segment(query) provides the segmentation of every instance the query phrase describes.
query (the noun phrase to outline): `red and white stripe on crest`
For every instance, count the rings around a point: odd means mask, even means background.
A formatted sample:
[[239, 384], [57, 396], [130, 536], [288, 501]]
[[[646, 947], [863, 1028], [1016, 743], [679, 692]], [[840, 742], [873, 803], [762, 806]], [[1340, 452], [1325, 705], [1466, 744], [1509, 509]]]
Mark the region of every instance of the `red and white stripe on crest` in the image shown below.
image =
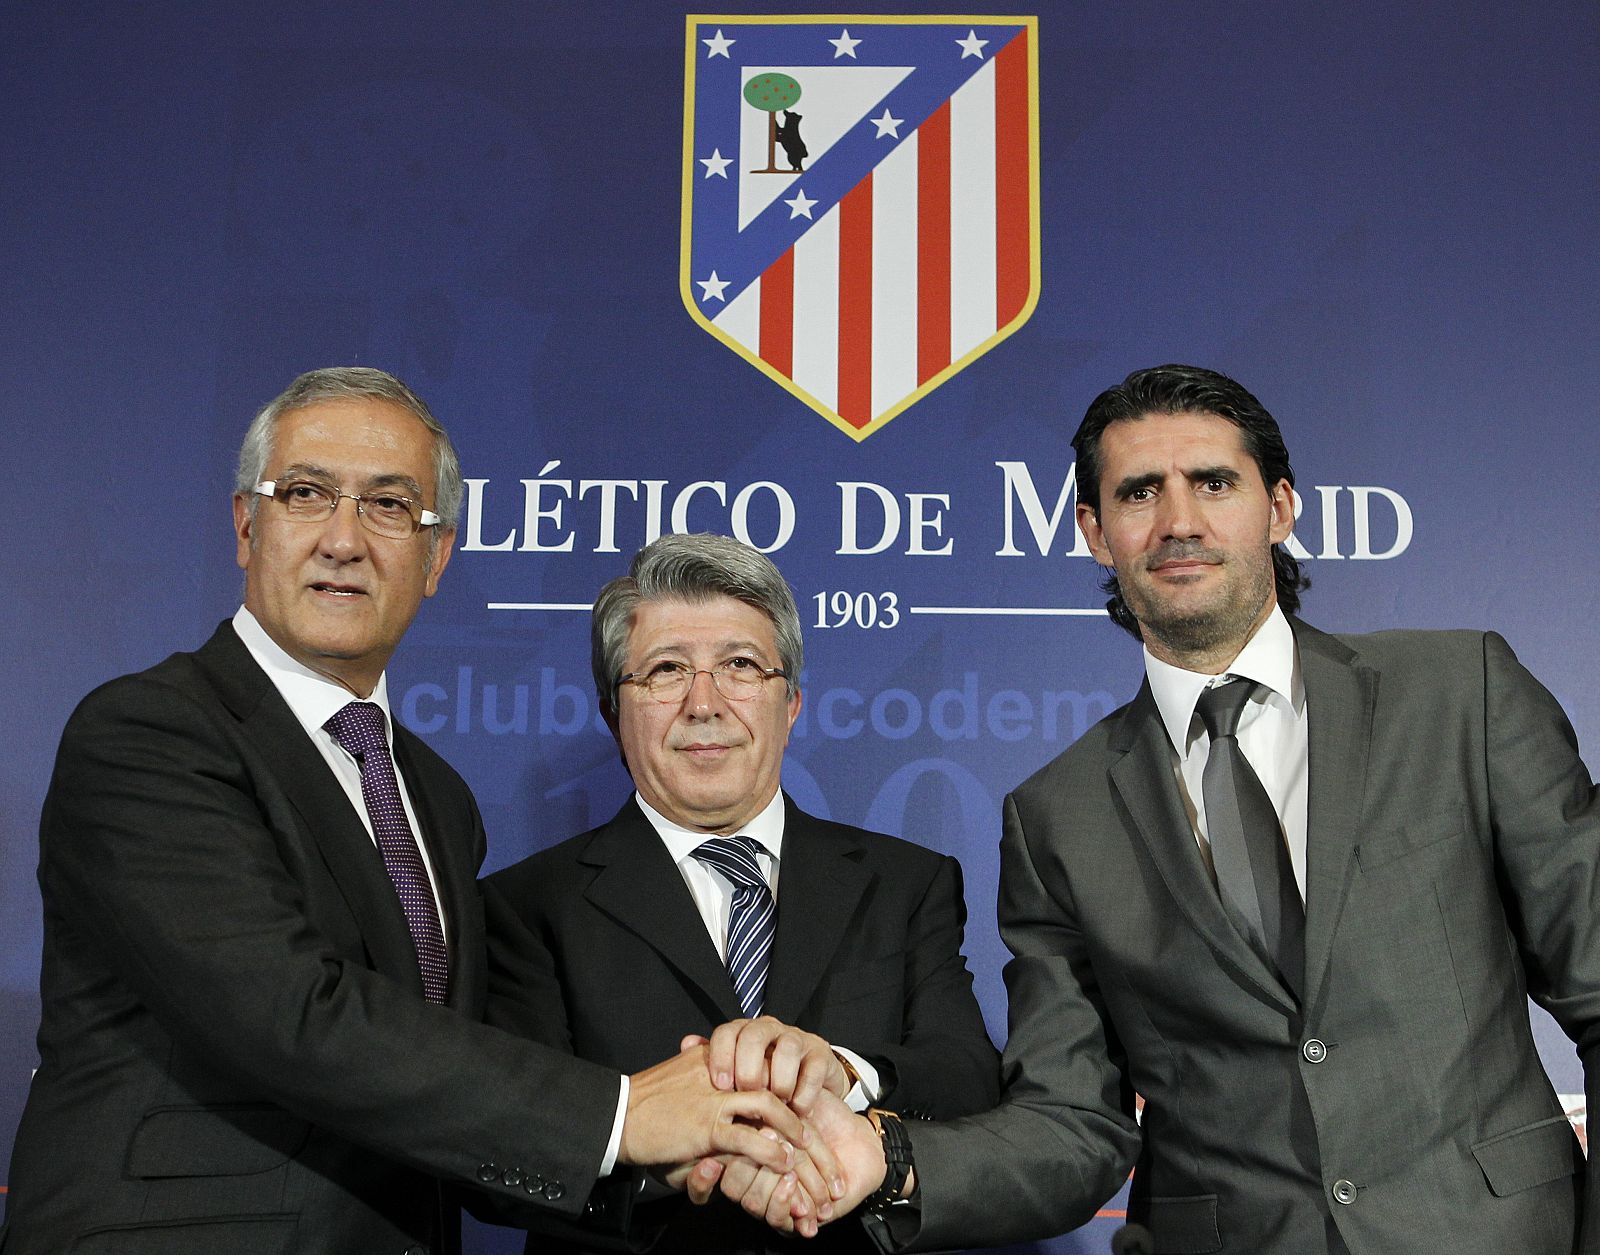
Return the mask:
[[1028, 299], [1031, 271], [1028, 50], [1025, 30], [998, 53], [715, 319], [717, 326], [858, 430], [865, 427], [1019, 317]]

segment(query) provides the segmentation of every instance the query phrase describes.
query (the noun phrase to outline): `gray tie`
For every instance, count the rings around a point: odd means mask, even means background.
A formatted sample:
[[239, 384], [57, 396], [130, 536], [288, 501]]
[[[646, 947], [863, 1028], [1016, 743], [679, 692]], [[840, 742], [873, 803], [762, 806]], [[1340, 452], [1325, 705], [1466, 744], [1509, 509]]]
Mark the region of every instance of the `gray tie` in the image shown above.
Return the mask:
[[1242, 678], [1207, 690], [1200, 698], [1196, 710], [1210, 737], [1209, 755], [1202, 782], [1207, 831], [1219, 895], [1227, 913], [1241, 933], [1276, 971], [1289, 989], [1299, 997], [1304, 977], [1304, 912], [1279, 819], [1262, 784], [1237, 743], [1236, 731], [1244, 706], [1260, 686]]

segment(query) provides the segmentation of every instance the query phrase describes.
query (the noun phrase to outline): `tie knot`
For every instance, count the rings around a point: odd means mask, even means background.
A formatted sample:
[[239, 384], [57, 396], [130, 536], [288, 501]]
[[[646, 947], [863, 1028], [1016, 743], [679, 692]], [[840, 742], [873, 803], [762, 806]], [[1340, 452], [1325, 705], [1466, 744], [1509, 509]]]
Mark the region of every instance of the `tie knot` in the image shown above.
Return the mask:
[[719, 872], [738, 888], [769, 888], [766, 877], [757, 858], [757, 852], [761, 847], [752, 839], [743, 835], [730, 838], [715, 838], [705, 841], [693, 851], [693, 857], [703, 864]]
[[1255, 682], [1241, 677], [1230, 682], [1209, 688], [1202, 693], [1195, 709], [1211, 740], [1234, 736], [1244, 707], [1260, 686]]
[[356, 701], [348, 703], [327, 720], [323, 726], [351, 754], [359, 757], [372, 750], [387, 746], [383, 711], [376, 703]]

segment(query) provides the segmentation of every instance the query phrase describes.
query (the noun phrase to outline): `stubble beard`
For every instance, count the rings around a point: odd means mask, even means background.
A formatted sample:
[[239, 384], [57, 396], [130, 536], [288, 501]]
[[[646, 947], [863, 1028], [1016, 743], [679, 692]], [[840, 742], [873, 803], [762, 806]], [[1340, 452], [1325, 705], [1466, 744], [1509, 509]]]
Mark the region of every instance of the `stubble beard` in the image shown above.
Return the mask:
[[1221, 588], [1217, 603], [1194, 609], [1178, 610], [1136, 584], [1120, 586], [1123, 596], [1139, 625], [1144, 639], [1159, 646], [1151, 652], [1170, 654], [1174, 659], [1211, 661], [1225, 652], [1230, 660], [1242, 649], [1262, 615], [1274, 591], [1274, 568], [1269, 558], [1240, 589]]

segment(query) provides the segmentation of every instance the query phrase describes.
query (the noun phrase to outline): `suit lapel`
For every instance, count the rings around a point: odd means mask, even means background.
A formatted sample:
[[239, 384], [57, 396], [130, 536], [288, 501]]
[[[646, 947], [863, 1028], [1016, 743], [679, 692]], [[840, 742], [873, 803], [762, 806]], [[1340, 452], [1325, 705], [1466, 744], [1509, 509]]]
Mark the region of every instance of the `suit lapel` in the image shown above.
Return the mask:
[[872, 876], [860, 863], [861, 851], [857, 844], [804, 813], [785, 795], [785, 823], [780, 867], [777, 926], [764, 996], [764, 1011], [788, 1023], [795, 1023], [811, 998], [833, 958]]
[[611, 822], [596, 832], [579, 855], [579, 861], [599, 869], [585, 894], [592, 904], [649, 944], [664, 960], [715, 1004], [724, 1021], [743, 1015], [730, 980], [691, 895], [668, 851], [632, 798]]
[[1306, 978], [1307, 1004], [1312, 1006], [1324, 972], [1349, 884], [1365, 795], [1369, 752], [1378, 684], [1378, 673], [1357, 663], [1355, 653], [1338, 641], [1296, 620], [1290, 620], [1297, 639], [1306, 694], [1309, 743], [1309, 766], [1307, 831]]
[[241, 731], [263, 759], [339, 887], [356, 922], [375, 969], [421, 996], [422, 984], [415, 951], [400, 905], [376, 848], [349, 799], [297, 719], [229, 625], [225, 622], [196, 656], [224, 704], [240, 723]]
[[1109, 772], [1114, 790], [1127, 809], [1172, 897], [1189, 921], [1225, 965], [1275, 1003], [1292, 1011], [1294, 999], [1227, 918], [1181, 802], [1173, 772], [1170, 744], [1147, 680], [1122, 719], [1109, 748], [1116, 757]]

